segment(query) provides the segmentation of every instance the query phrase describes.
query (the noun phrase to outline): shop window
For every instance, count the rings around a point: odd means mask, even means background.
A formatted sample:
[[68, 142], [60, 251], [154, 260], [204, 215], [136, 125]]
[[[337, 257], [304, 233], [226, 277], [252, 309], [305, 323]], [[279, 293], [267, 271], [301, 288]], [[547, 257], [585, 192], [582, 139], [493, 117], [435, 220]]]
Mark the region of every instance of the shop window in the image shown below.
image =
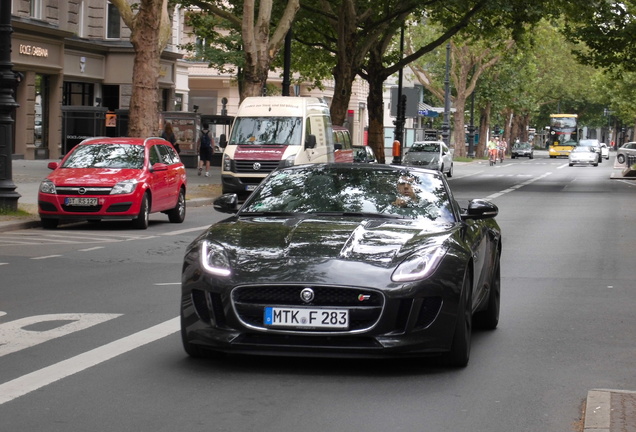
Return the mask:
[[76, 82], [64, 82], [63, 105], [82, 106], [93, 106], [94, 94], [94, 84], [90, 83]]
[[121, 30], [121, 20], [120, 13], [118, 9], [114, 4], [108, 3], [108, 7], [107, 12], [108, 13], [107, 20], [107, 39], [119, 39], [121, 36], [120, 32]]

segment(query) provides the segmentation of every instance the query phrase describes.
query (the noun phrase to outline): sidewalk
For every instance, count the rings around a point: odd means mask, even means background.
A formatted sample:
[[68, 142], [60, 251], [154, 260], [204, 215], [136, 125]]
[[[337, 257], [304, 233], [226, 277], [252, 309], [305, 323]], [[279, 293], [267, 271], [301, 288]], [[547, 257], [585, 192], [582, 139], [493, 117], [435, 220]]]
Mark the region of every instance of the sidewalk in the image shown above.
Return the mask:
[[[41, 226], [37, 212], [37, 196], [40, 183], [51, 171], [47, 168], [48, 163], [55, 160], [30, 160], [18, 159], [12, 161], [12, 180], [16, 187], [15, 192], [21, 195], [18, 201], [18, 208], [29, 213], [29, 215], [13, 217], [0, 215], [0, 232]], [[190, 207], [196, 207], [211, 204], [214, 198], [221, 195], [221, 182], [220, 167], [214, 165], [210, 170], [210, 177], [198, 176], [196, 168], [186, 168], [187, 182], [186, 204]]]
[[585, 417], [582, 432], [636, 432], [636, 392], [630, 391], [597, 389], [588, 392], [586, 403]]

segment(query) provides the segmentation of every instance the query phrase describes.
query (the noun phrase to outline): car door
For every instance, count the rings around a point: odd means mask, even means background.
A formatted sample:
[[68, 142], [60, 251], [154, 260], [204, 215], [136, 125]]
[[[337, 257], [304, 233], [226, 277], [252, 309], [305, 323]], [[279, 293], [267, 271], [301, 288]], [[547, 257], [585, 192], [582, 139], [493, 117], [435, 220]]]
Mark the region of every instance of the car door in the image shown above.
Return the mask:
[[166, 184], [166, 188], [165, 192], [166, 196], [166, 209], [170, 209], [175, 207], [177, 202], [181, 181], [181, 173], [178, 166], [180, 161], [173, 148], [167, 145], [161, 144], [156, 146], [158, 148], [162, 162], [168, 166], [165, 176]]
[[151, 145], [149, 149], [149, 163], [150, 161], [149, 178], [148, 182], [152, 195], [152, 202], [151, 211], [155, 212], [167, 209], [169, 204], [169, 188], [168, 175], [169, 170], [161, 170], [155, 171], [154, 168], [155, 164], [159, 163], [164, 164], [161, 154], [159, 150], [159, 145]]

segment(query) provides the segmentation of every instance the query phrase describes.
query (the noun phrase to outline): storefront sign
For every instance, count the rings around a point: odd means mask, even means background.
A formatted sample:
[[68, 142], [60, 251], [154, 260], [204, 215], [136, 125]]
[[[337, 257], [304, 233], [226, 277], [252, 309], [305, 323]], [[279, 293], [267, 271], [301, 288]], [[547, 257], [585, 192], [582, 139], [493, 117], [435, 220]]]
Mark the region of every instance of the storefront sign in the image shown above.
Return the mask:
[[41, 46], [21, 44], [19, 46], [19, 54], [24, 55], [38, 57], [48, 58], [49, 54], [47, 48], [39, 47]]

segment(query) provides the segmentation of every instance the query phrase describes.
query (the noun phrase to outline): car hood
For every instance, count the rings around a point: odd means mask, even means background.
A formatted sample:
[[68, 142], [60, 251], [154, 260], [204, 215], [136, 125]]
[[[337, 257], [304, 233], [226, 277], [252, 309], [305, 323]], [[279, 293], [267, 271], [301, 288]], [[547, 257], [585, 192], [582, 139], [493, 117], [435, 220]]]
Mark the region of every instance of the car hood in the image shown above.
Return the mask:
[[460, 224], [439, 224], [428, 221], [409, 220], [319, 217], [305, 215], [291, 218], [269, 217], [231, 218], [213, 226], [204, 235], [208, 240], [221, 245], [227, 253], [234, 274], [240, 275], [241, 282], [251, 281], [257, 282], [269, 279], [284, 280], [314, 280], [340, 282], [359, 278], [361, 284], [369, 284], [369, 279], [375, 273], [386, 279], [387, 269], [393, 268], [414, 251], [427, 245], [439, 245], [448, 241]]
[[440, 158], [439, 154], [435, 153], [421, 152], [416, 152], [414, 153], [410, 153], [406, 155], [405, 159], [410, 163], [417, 163], [422, 164], [435, 163], [439, 162]]
[[51, 173], [46, 177], [50, 180], [57, 186], [81, 186], [106, 187], [113, 186], [119, 182], [126, 180], [139, 178], [143, 170], [137, 169], [89, 168], [58, 168]]

